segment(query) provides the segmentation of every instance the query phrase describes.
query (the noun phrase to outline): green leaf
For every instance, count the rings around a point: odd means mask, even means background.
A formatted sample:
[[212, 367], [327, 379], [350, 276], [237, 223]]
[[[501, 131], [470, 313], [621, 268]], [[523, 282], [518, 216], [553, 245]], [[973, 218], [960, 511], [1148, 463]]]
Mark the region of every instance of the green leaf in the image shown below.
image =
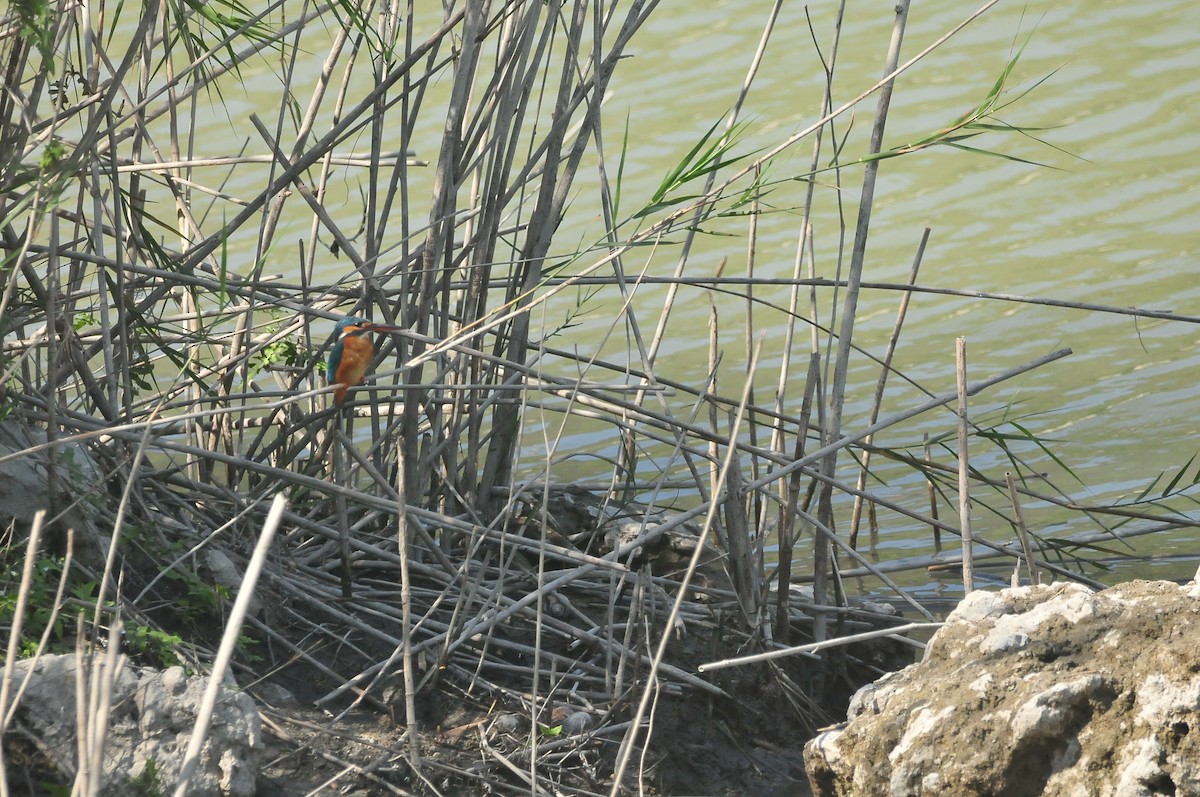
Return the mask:
[[620, 218], [619, 210], [621, 201], [621, 194], [623, 182], [623, 178], [629, 147], [629, 134], [630, 130], [629, 121], [629, 114], [627, 113], [624, 129], [615, 185], [613, 203], [613, 218], [616, 219]]

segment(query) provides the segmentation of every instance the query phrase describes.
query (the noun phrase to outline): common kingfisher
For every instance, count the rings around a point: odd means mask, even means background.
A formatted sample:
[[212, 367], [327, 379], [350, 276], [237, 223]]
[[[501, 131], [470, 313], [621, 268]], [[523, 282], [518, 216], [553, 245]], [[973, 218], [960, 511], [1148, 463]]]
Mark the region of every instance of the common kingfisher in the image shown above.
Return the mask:
[[342, 406], [349, 388], [362, 385], [374, 351], [369, 333], [399, 331], [401, 327], [377, 324], [358, 317], [349, 317], [337, 322], [336, 329], [337, 339], [330, 353], [327, 365], [327, 382], [338, 385], [334, 395], [335, 405]]

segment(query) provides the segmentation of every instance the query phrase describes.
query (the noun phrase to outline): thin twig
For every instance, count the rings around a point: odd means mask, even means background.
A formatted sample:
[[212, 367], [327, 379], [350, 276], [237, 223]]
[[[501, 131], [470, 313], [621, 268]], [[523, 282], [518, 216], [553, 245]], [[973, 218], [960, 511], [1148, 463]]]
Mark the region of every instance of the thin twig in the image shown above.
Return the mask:
[[913, 632], [939, 629], [945, 624], [941, 622], [925, 622], [923, 623], [911, 623], [899, 626], [843, 636], [828, 640], [740, 657], [705, 663], [697, 666], [698, 672], [708, 672], [735, 666], [740, 666], [803, 654], [880, 638], [900, 639], [901, 635]]

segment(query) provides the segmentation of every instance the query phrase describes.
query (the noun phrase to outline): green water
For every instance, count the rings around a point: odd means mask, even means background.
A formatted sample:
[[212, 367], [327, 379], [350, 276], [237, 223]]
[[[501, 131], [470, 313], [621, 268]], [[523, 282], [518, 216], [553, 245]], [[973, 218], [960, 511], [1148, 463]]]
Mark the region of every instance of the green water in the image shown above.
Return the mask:
[[[1000, 4], [900, 79], [893, 99], [884, 148], [916, 140], [978, 104], [1022, 44], [1012, 95], [1046, 79], [997, 116], [1007, 124], [1052, 128], [1034, 133], [1050, 146], [1017, 134], [989, 136], [970, 143], [1045, 166], [939, 148], [882, 163], [865, 270], [867, 280], [898, 283], [906, 277], [923, 227], [933, 228], [919, 279], [922, 285], [1125, 307], [1141, 307], [1200, 317], [1200, 283], [1197, 279], [1200, 158], [1200, 10], [1187, 2], [1138, 6], [1108, 3]], [[1080, 503], [1101, 504], [1137, 494], [1161, 472], [1178, 470], [1197, 450], [1194, 389], [1200, 329], [1193, 323], [921, 294], [910, 307], [895, 364], [935, 394], [954, 390], [954, 338], [966, 336], [971, 376], [984, 377], [1066, 346], [1073, 356], [974, 398], [973, 415], [985, 421], [1014, 418], [1049, 443], [1071, 472], [1027, 446], [1036, 467]], [[651, 185], [662, 172], [653, 159], [677, 155], [732, 104], [766, 15], [746, 4], [725, 3], [712, 16], [664, 10], [642, 42], [635, 59], [606, 108], [611, 118], [628, 114], [639, 168]], [[749, 142], [770, 144], [815, 119], [822, 79], [800, 6], [784, 10], [745, 108]], [[890, 13], [871, 20], [851, 8], [844, 26], [834, 88], [835, 107], [878, 79], [891, 24]], [[705, 337], [690, 331], [707, 325], [708, 298], [696, 292], [682, 300], [672, 319], [672, 344], [659, 372], [697, 383], [709, 367]], [[1194, 530], [1150, 537], [1135, 546], [1159, 559], [1145, 564], [1117, 556], [1106, 579], [1139, 576], [1186, 578], [1195, 572], [1200, 545]], [[788, 277], [795, 255], [799, 215], [780, 212], [760, 220], [756, 274]], [[963, 17], [963, 3], [913, 4], [904, 43], [904, 58], [924, 48]], [[893, 327], [897, 295], [868, 291], [860, 303], [856, 342], [880, 354]], [[831, 176], [826, 176], [814, 221], [817, 275], [834, 277], [838, 230]], [[928, 548], [929, 531], [883, 511], [881, 557], [905, 555]], [[745, 272], [745, 241], [703, 240], [689, 275], [710, 273], [727, 257], [726, 275]], [[861, 358], [853, 370], [845, 429], [864, 424], [878, 369]], [[1029, 525], [1049, 536], [1095, 529], [1087, 519], [1034, 503], [1025, 509]], [[721, 301], [728, 380], [736, 381], [744, 362], [740, 302]], [[921, 433], [952, 434], [952, 416], [945, 410], [890, 431], [876, 443], [900, 447], [919, 443]], [[878, 492], [915, 509], [924, 509], [922, 483], [903, 470], [884, 467]], [[871, 101], [852, 119], [846, 152], [863, 152], [875, 106]], [[754, 325], [767, 333], [767, 372], [784, 322], [778, 314], [758, 312]], [[892, 379], [885, 407], [897, 411], [920, 401], [919, 393]], [[973, 464], [999, 477], [1009, 464], [986, 444], [974, 452]], [[849, 168], [842, 189], [849, 224], [853, 223], [861, 172]], [[1008, 527], [982, 512], [975, 519], [977, 532], [1008, 539]], [[776, 206], [799, 205], [804, 188], [799, 183], [770, 197]], [[821, 45], [830, 42], [829, 8], [812, 9]], [[806, 142], [783, 160], [799, 172], [808, 164], [812, 145]], [[649, 273], [669, 273], [675, 259], [668, 253], [648, 265]], [[655, 297], [645, 302], [653, 318]]]

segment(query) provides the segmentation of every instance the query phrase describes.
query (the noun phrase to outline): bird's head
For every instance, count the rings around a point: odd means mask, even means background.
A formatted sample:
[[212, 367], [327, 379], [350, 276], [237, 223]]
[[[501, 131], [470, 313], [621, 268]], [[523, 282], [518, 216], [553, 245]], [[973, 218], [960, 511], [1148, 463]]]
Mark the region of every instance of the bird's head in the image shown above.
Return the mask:
[[378, 324], [359, 317], [346, 317], [338, 322], [335, 329], [337, 338], [340, 339], [346, 336], [359, 336], [371, 332], [385, 332], [396, 331], [402, 328], [395, 326]]
[[352, 336], [362, 334], [370, 330], [372, 323], [360, 317], [347, 317], [338, 322], [335, 330], [338, 338], [348, 335]]

